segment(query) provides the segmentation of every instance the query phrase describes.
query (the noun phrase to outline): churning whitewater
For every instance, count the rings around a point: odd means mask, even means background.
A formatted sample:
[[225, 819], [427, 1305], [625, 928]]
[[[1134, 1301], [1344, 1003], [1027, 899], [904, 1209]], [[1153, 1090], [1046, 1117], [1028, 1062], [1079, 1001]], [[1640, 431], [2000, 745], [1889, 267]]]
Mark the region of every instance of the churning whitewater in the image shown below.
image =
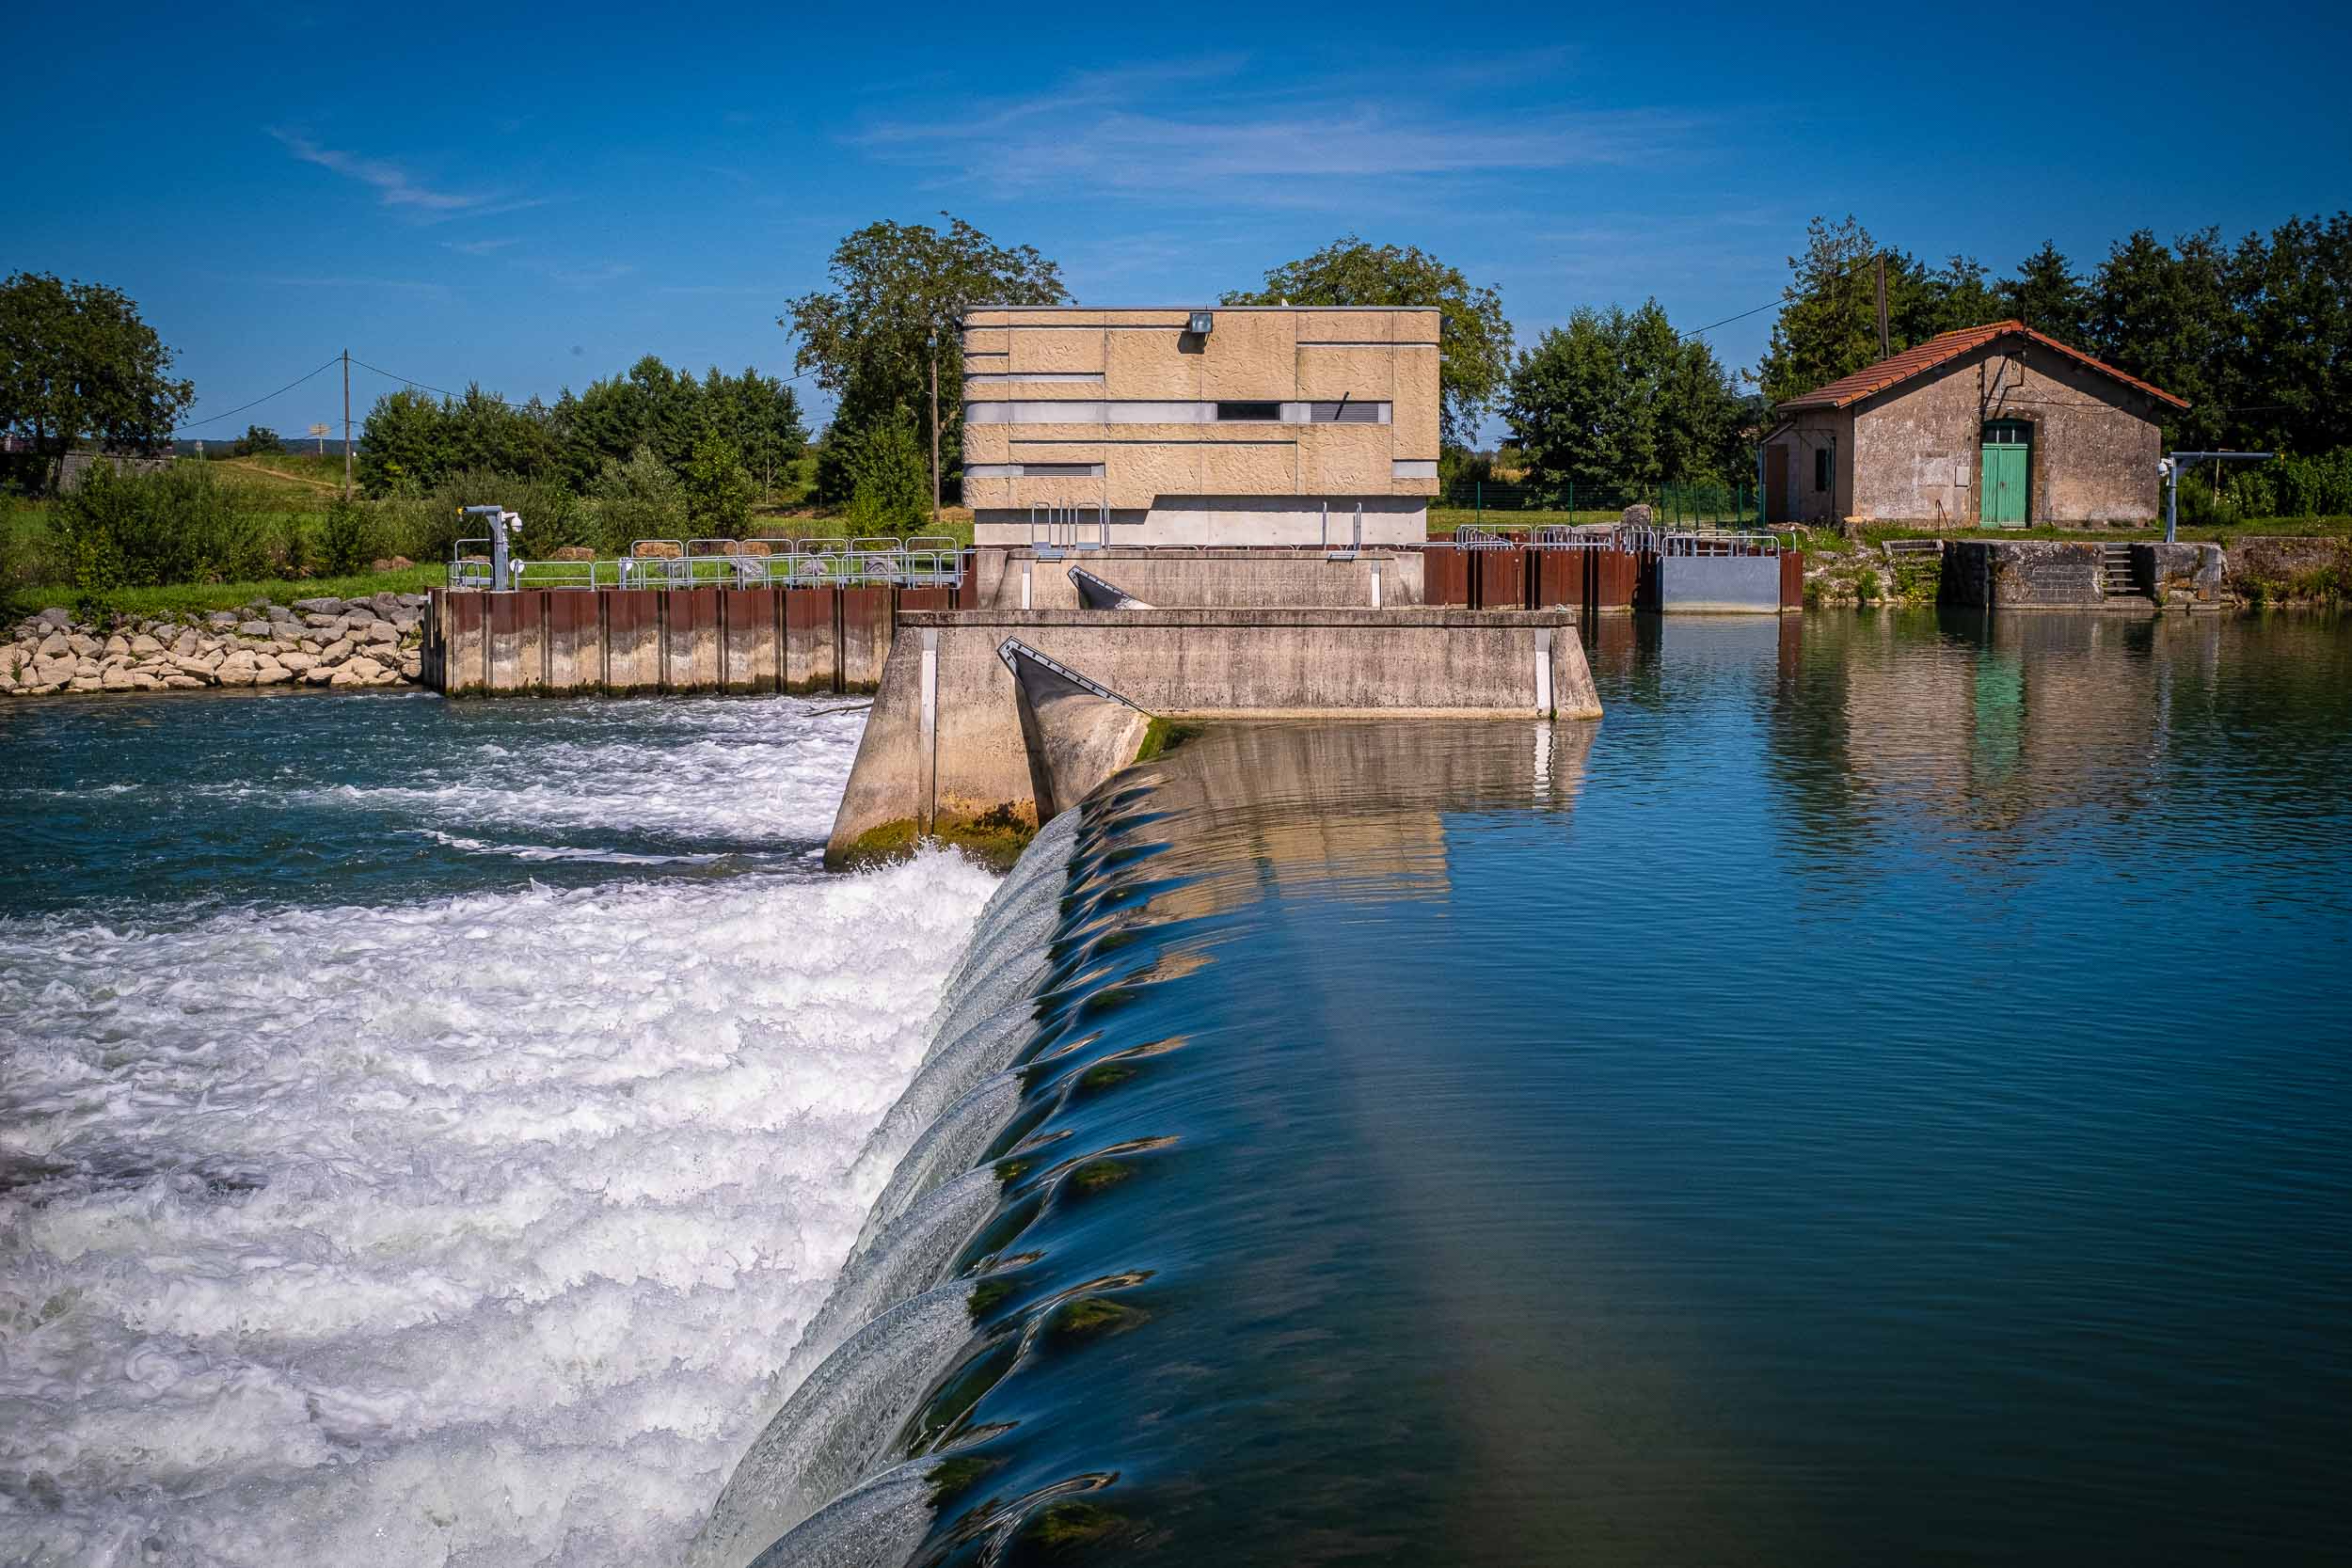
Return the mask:
[[[32, 910], [0, 922], [0, 1519], [12, 1560], [47, 1563], [642, 1563], [681, 1557], [728, 1472], [785, 1397], [784, 1372], [898, 1162], [876, 1130], [921, 1060], [939, 993], [996, 878], [946, 853], [850, 878], [813, 867], [862, 721], [794, 700], [515, 705], [503, 713], [405, 700], [183, 703], [140, 721], [127, 702], [72, 716], [87, 733], [16, 735], [0, 794], [12, 822], [73, 798], [123, 863], [82, 864], [81, 883], [26, 865]], [[175, 757], [167, 736], [124, 736], [136, 721], [191, 726]], [[235, 808], [174, 837], [173, 800], [196, 815]]]

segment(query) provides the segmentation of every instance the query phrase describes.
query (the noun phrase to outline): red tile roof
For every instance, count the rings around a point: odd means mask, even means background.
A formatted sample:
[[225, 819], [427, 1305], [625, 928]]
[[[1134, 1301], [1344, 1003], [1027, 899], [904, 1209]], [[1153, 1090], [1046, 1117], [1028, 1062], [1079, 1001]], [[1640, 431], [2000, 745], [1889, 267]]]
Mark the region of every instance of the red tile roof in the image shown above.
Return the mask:
[[2096, 372], [2185, 409], [2186, 401], [2122, 372], [2026, 325], [2021, 320], [2008, 320], [1942, 333], [1923, 343], [1780, 404], [1778, 409], [1844, 408], [2011, 334], [2028, 338]]

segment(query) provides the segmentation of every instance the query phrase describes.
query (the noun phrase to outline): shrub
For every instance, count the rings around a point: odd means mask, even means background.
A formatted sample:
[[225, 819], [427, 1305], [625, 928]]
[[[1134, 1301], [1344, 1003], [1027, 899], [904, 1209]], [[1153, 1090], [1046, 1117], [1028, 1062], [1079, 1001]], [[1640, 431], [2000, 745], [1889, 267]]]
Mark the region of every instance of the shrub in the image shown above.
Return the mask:
[[523, 516], [523, 533], [514, 542], [517, 555], [540, 559], [562, 546], [595, 543], [596, 518], [582, 499], [558, 482], [528, 480], [492, 470], [472, 470], [453, 476], [426, 495], [396, 497], [378, 503], [376, 546], [421, 561], [447, 560], [459, 538], [481, 538], [487, 531], [483, 519], [463, 517], [464, 506], [498, 504]]
[[1857, 599], [1861, 602], [1867, 603], [1877, 601], [1882, 595], [1881, 580], [1876, 571], [1866, 566], [1859, 574], [1855, 580]]
[[102, 594], [113, 587], [246, 579], [262, 576], [274, 562], [274, 540], [262, 508], [250, 491], [216, 481], [203, 464], [180, 464], [151, 475], [124, 474], [103, 461], [91, 466], [77, 487], [59, 498], [53, 510], [53, 527], [76, 587]]
[[595, 513], [594, 543], [606, 553], [619, 555], [637, 540], [683, 538], [687, 528], [685, 503], [675, 475], [647, 446], [640, 445], [626, 465], [608, 458], [595, 483], [590, 499]]
[[279, 541], [277, 551], [278, 571], [289, 579], [309, 577], [317, 563], [306, 520], [302, 515], [289, 513], [279, 519]]
[[918, 531], [929, 518], [928, 468], [911, 415], [901, 405], [892, 418], [845, 438], [837, 435], [832, 439], [845, 441], [844, 460], [853, 483], [846, 515], [850, 531], [859, 535], [909, 534]]
[[707, 432], [694, 442], [683, 473], [681, 487], [688, 526], [696, 536], [740, 537], [748, 525], [753, 482], [734, 444], [713, 432]]
[[366, 571], [375, 555], [376, 521], [360, 502], [339, 498], [328, 507], [323, 521], [320, 540], [322, 559], [328, 575], [350, 576]]

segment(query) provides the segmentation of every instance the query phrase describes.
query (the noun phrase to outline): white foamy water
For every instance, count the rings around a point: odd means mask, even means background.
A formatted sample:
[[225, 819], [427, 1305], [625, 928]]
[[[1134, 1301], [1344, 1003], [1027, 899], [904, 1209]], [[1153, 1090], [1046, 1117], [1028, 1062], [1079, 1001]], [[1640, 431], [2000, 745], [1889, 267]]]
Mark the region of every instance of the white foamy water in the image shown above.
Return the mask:
[[[558, 889], [530, 884], [391, 907], [242, 909], [112, 926], [58, 915], [0, 924], [0, 1560], [60, 1563], [644, 1563], [675, 1559], [779, 1391], [772, 1379], [829, 1289], [880, 1181], [850, 1164], [920, 1058], [931, 1007], [994, 879], [955, 856], [845, 879], [756, 875]], [[740, 783], [692, 742], [661, 778], [497, 817], [521, 830], [593, 822], [595, 810], [660, 800], [682, 822], [737, 809]], [[849, 754], [819, 720], [806, 757], [761, 759], [771, 788], [809, 798], [743, 808], [763, 830], [803, 833], [832, 810]], [[508, 853], [536, 841], [526, 832], [481, 840]]]

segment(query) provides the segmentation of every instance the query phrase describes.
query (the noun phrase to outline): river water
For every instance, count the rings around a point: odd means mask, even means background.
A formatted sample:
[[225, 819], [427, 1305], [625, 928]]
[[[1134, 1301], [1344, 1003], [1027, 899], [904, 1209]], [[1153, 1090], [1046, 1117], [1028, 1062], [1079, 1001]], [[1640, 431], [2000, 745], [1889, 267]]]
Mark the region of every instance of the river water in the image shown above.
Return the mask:
[[0, 757], [17, 900], [0, 965], [8, 1190], [0, 1200], [0, 1528], [67, 1560], [626, 1561], [761, 1560], [1723, 1562], [2343, 1560], [2352, 1351], [2352, 624], [2330, 620], [1919, 615], [1604, 623], [1590, 631], [1601, 723], [1277, 725], [1215, 730], [1063, 820], [1004, 886], [947, 858], [842, 880], [808, 874], [857, 719], [779, 702], [444, 706], [426, 699], [284, 698], [8, 709]]

